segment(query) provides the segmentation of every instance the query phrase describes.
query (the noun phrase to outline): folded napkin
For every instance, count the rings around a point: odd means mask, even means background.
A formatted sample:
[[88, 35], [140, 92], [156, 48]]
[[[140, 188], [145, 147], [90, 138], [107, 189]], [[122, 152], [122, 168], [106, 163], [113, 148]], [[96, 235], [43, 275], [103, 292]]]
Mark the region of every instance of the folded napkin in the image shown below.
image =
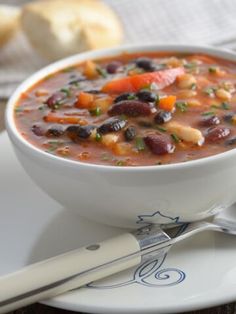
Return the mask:
[[[236, 48], [236, 0], [230, 0], [151, 0], [104, 0], [108, 5], [112, 6], [120, 17], [124, 25], [125, 35], [124, 43], [164, 43], [207, 44], [224, 47], [232, 49]], [[27, 41], [22, 34], [19, 34], [15, 40], [11, 41], [8, 46], [0, 50], [0, 98], [4, 98], [9, 97], [19, 82], [41, 67], [47, 64], [47, 60], [44, 60], [33, 51]], [[0, 4], [20, 4], [28, 1], [16, 0], [0, 0]]]

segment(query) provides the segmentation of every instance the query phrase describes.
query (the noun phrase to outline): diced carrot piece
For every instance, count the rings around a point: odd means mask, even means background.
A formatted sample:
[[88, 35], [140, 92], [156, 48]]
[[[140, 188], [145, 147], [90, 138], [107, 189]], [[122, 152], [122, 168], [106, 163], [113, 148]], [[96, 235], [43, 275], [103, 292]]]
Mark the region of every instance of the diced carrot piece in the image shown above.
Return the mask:
[[88, 60], [85, 64], [84, 70], [83, 73], [88, 79], [94, 79], [98, 77], [99, 75], [99, 73], [97, 71], [97, 65], [92, 61]]
[[79, 93], [78, 99], [75, 105], [76, 107], [81, 108], [91, 108], [92, 105], [94, 100], [94, 95], [84, 92], [80, 92], [80, 95]]
[[47, 122], [51, 123], [66, 124], [75, 124], [86, 125], [87, 123], [87, 121], [77, 116], [61, 116], [50, 113], [48, 115], [44, 117], [44, 121]]
[[180, 67], [176, 68], [173, 68], [160, 71], [147, 73], [139, 74], [110, 81], [103, 86], [102, 91], [106, 93], [113, 93], [118, 94], [124, 92], [136, 92], [143, 88], [147, 87], [151, 84], [156, 84], [158, 89], [162, 89], [167, 86], [171, 85], [176, 79], [180, 75], [184, 74], [185, 72], [184, 68]]
[[176, 96], [172, 95], [165, 97], [160, 99], [159, 104], [158, 103], [159, 108], [164, 110], [167, 111], [172, 111], [174, 108], [176, 100]]

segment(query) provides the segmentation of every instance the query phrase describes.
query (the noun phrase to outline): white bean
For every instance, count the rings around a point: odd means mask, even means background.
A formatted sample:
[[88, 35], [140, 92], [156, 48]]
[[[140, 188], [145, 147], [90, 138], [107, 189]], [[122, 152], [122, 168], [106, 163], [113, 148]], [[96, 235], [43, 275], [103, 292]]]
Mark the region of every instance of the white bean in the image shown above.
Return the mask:
[[193, 128], [192, 127], [183, 125], [176, 122], [169, 122], [166, 126], [167, 130], [175, 134], [181, 139], [187, 142], [191, 142], [200, 146], [204, 143], [204, 138], [200, 130]]

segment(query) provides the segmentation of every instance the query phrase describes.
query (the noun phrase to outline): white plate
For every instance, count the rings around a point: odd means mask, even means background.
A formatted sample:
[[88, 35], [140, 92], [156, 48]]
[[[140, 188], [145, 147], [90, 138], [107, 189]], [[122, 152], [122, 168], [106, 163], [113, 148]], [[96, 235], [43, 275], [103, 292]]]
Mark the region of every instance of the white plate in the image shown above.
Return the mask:
[[[177, 245], [165, 256], [131, 270], [94, 284], [89, 288], [82, 288], [45, 302], [49, 305], [70, 310], [94, 313], [174, 313], [202, 308], [230, 302], [236, 300], [236, 238], [222, 234], [204, 233]], [[0, 248], [1, 255], [0, 264], [0, 275], [16, 270], [25, 265], [83, 245], [107, 238], [119, 233], [123, 230], [93, 223], [63, 209], [38, 189], [26, 175], [17, 161], [15, 157], [6, 134], [2, 133], [0, 137]], [[236, 220], [236, 207], [232, 207], [226, 213]]]

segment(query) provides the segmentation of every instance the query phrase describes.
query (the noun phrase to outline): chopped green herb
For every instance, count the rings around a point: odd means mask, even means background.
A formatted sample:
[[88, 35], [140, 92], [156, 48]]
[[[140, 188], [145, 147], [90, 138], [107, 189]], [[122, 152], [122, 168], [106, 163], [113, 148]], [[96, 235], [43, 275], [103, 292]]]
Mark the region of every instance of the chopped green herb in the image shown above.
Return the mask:
[[24, 108], [22, 107], [15, 107], [14, 111], [17, 113], [20, 113], [24, 111]]
[[128, 64], [126, 67], [126, 71], [128, 72], [136, 68], [136, 66], [133, 62], [133, 64]]
[[100, 133], [96, 133], [96, 135], [95, 139], [97, 142], [101, 142], [102, 138], [102, 135]]
[[96, 70], [98, 73], [100, 75], [104, 78], [106, 78], [108, 75], [106, 70], [98, 66], [96, 69]]
[[51, 140], [46, 143], [49, 145], [47, 152], [52, 152], [56, 150], [60, 145], [64, 144], [64, 142], [62, 141], [55, 140]]
[[66, 94], [67, 97], [69, 97], [71, 92], [69, 88], [67, 87], [65, 87], [60, 90], [60, 91]]
[[69, 67], [64, 69], [63, 68], [62, 72], [67, 73], [67, 72], [71, 72], [71, 71], [75, 70], [75, 67]]
[[107, 153], [103, 153], [101, 156], [101, 160], [106, 161], [107, 161], [111, 158], [110, 157]]
[[204, 112], [200, 115], [204, 116], [213, 115], [216, 113], [213, 111], [209, 111], [208, 112]]
[[136, 147], [138, 151], [143, 151], [145, 148], [145, 144], [142, 138], [140, 137], [136, 137], [135, 143], [135, 147]]
[[157, 99], [156, 98], [155, 105], [158, 106], [160, 101], [160, 97], [157, 93], [156, 95]]
[[184, 66], [186, 69], [190, 69], [191, 70], [196, 68], [197, 67], [197, 63], [193, 62], [188, 63], [184, 64]]
[[122, 120], [127, 120], [127, 116], [124, 114], [123, 114], [119, 116], [119, 119]]
[[186, 112], [187, 110], [188, 105], [187, 102], [179, 101], [175, 103], [177, 104], [176, 105], [177, 109], [178, 109], [182, 112]]
[[127, 100], [131, 100], [136, 99], [136, 96], [131, 94], [127, 97]]
[[230, 108], [230, 107], [229, 103], [226, 102], [222, 102], [221, 104], [221, 108], [225, 110], [229, 110]]
[[208, 87], [203, 90], [203, 91], [206, 95], [210, 96], [214, 96], [215, 90], [215, 88], [213, 87]]
[[90, 110], [90, 114], [93, 116], [99, 116], [103, 113], [102, 112], [101, 108], [97, 107], [95, 108]]
[[166, 132], [167, 130], [167, 129], [158, 125], [155, 125], [155, 128], [160, 131], [162, 132]]
[[218, 109], [220, 109], [220, 106], [218, 105], [213, 104], [212, 106], [211, 104], [211, 108]]
[[42, 105], [38, 107], [38, 110], [42, 111], [46, 109], [46, 106], [44, 105]]
[[62, 105], [63, 104], [62, 101], [58, 101], [58, 102], [54, 104], [53, 109], [59, 109]]
[[147, 90], [145, 91], [153, 91], [158, 90], [158, 87], [156, 83], [152, 82], [152, 83], [147, 84], [142, 87], [141, 90], [143, 91]]
[[172, 133], [171, 136], [173, 140], [177, 143], [179, 143], [181, 141], [179, 137], [174, 133]]
[[153, 91], [158, 90], [159, 89], [157, 84], [153, 82], [153, 83], [150, 84], [150, 90]]
[[70, 80], [69, 84], [74, 86], [78, 88], [80, 85], [80, 81], [79, 83], [78, 79], [76, 79], [71, 81]]
[[191, 90], [196, 90], [197, 86], [196, 82], [195, 84], [194, 82], [190, 87]]
[[149, 84], [145, 84], [147, 85], [142, 86], [141, 91], [150, 91], [151, 89], [151, 83]]
[[50, 140], [46, 143], [56, 145], [54, 144], [59, 145], [60, 145], [64, 143], [63, 141], [57, 140]]
[[216, 73], [217, 69], [217, 67], [215, 66], [211, 66], [208, 68], [208, 72], [213, 74]]
[[116, 165], [119, 166], [125, 166], [125, 161], [120, 160], [116, 162]]

